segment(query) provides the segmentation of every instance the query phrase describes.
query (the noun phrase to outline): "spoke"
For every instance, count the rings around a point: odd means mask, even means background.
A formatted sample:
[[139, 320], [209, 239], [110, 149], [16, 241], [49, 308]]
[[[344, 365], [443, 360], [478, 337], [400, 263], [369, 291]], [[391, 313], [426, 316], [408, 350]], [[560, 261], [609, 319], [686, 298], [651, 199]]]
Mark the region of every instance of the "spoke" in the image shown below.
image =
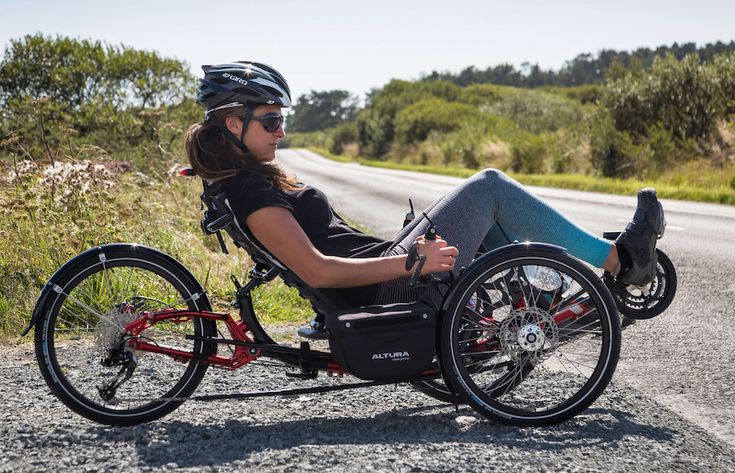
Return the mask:
[[481, 335], [476, 337], [471, 338], [463, 339], [458, 342], [461, 344], [468, 344], [468, 343], [484, 339], [489, 338], [485, 335]]
[[127, 278], [125, 282], [123, 295], [127, 296], [128, 293], [129, 295], [130, 284], [132, 280], [133, 273], [133, 269], [132, 267], [128, 267], [128, 274]]
[[568, 363], [572, 364], [575, 369], [579, 372], [579, 374], [587, 378], [589, 376], [583, 373], [582, 372], [582, 371], [577, 368], [577, 365], [594, 370], [594, 366], [585, 365], [585, 364], [572, 361], [562, 352], [555, 351], [554, 354], [556, 354], [558, 359], [564, 358]]
[[97, 316], [100, 319], [104, 320], [121, 329], [125, 329], [120, 324], [106, 316], [100, 313], [88, 305], [73, 296], [61, 292], [66, 296], [69, 301], [70, 300], [81, 307], [85, 309], [90, 313]]
[[[478, 328], [476, 329], [468, 329], [471, 330], [486, 330], [494, 328], [493, 326], [483, 325], [477, 322], [470, 320], [465, 317], [462, 317], [461, 320]], [[465, 330], [464, 328], [460, 327], [459, 331]]]
[[[60, 327], [58, 327], [58, 323], [61, 322], [65, 324], [69, 327], [67, 330], [71, 331], [76, 330], [82, 330], [82, 326], [77, 328], [74, 324], [73, 321], [57, 315], [57, 321], [56, 325], [55, 330], [60, 330]], [[88, 322], [81, 317], [73, 313], [70, 313], [72, 317], [77, 319], [85, 325], [84, 329], [89, 331], [94, 329]], [[69, 312], [71, 312], [65, 307], [61, 308]]]

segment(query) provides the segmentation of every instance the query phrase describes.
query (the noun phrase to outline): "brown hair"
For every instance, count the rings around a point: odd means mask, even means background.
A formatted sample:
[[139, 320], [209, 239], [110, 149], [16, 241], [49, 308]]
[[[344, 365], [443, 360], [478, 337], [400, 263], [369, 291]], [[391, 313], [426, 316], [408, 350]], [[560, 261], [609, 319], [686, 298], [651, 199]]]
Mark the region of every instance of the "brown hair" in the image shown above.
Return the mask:
[[234, 107], [226, 109], [215, 111], [212, 118], [192, 125], [188, 130], [185, 136], [185, 145], [189, 161], [197, 176], [209, 181], [215, 181], [232, 177], [243, 172], [258, 172], [264, 174], [275, 187], [282, 189], [295, 189], [299, 187], [296, 177], [287, 175], [277, 164], [263, 164], [256, 161], [253, 156], [238, 149], [228, 141], [223, 132], [225, 118], [233, 116], [242, 116], [245, 112], [245, 107]]

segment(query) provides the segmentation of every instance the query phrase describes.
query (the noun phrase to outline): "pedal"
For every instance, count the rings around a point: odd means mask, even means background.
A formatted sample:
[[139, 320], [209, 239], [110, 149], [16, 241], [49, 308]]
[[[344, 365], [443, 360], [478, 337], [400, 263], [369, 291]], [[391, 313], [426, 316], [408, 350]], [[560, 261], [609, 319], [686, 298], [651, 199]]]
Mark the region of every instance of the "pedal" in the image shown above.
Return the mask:
[[315, 340], [329, 340], [329, 334], [325, 328], [314, 328], [309, 325], [303, 325], [296, 331], [300, 337]]
[[324, 319], [324, 315], [318, 313], [313, 320], [309, 324], [301, 326], [297, 331], [298, 335], [305, 338], [316, 340], [329, 340], [329, 334], [326, 329]]

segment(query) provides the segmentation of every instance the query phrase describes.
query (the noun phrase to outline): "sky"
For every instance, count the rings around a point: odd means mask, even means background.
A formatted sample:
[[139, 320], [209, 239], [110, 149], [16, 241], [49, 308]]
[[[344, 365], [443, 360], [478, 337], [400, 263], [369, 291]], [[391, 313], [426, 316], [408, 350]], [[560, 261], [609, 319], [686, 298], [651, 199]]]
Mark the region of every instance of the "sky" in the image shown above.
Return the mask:
[[395, 78], [413, 80], [434, 70], [458, 72], [471, 65], [481, 69], [507, 62], [517, 67], [526, 62], [555, 70], [582, 52], [595, 54], [602, 49], [629, 50], [688, 42], [704, 43], [735, 40], [735, 0], [618, 0], [610, 1], [574, 0], [456, 1], [414, 0], [308, 0], [236, 1], [146, 0], [91, 1], [77, 0], [0, 0], [0, 42], [4, 49], [10, 41], [35, 32], [98, 40], [156, 52], [185, 61], [195, 75], [201, 76], [200, 65], [251, 59], [269, 64], [281, 71], [289, 82], [294, 98], [314, 90], [344, 89], [360, 95]]

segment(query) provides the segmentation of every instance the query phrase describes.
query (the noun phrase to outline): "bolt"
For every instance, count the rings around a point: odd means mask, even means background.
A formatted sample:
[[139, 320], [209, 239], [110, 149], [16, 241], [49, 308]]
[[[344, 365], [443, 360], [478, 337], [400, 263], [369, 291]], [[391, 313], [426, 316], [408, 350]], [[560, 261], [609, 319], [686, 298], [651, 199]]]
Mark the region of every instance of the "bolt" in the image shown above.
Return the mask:
[[255, 355], [257, 353], [257, 349], [255, 348], [251, 348], [250, 347], [249, 352], [251, 355]]
[[351, 323], [350, 322], [346, 322], [348, 323], [345, 323], [345, 327], [347, 327], [347, 328], [351, 327]]

